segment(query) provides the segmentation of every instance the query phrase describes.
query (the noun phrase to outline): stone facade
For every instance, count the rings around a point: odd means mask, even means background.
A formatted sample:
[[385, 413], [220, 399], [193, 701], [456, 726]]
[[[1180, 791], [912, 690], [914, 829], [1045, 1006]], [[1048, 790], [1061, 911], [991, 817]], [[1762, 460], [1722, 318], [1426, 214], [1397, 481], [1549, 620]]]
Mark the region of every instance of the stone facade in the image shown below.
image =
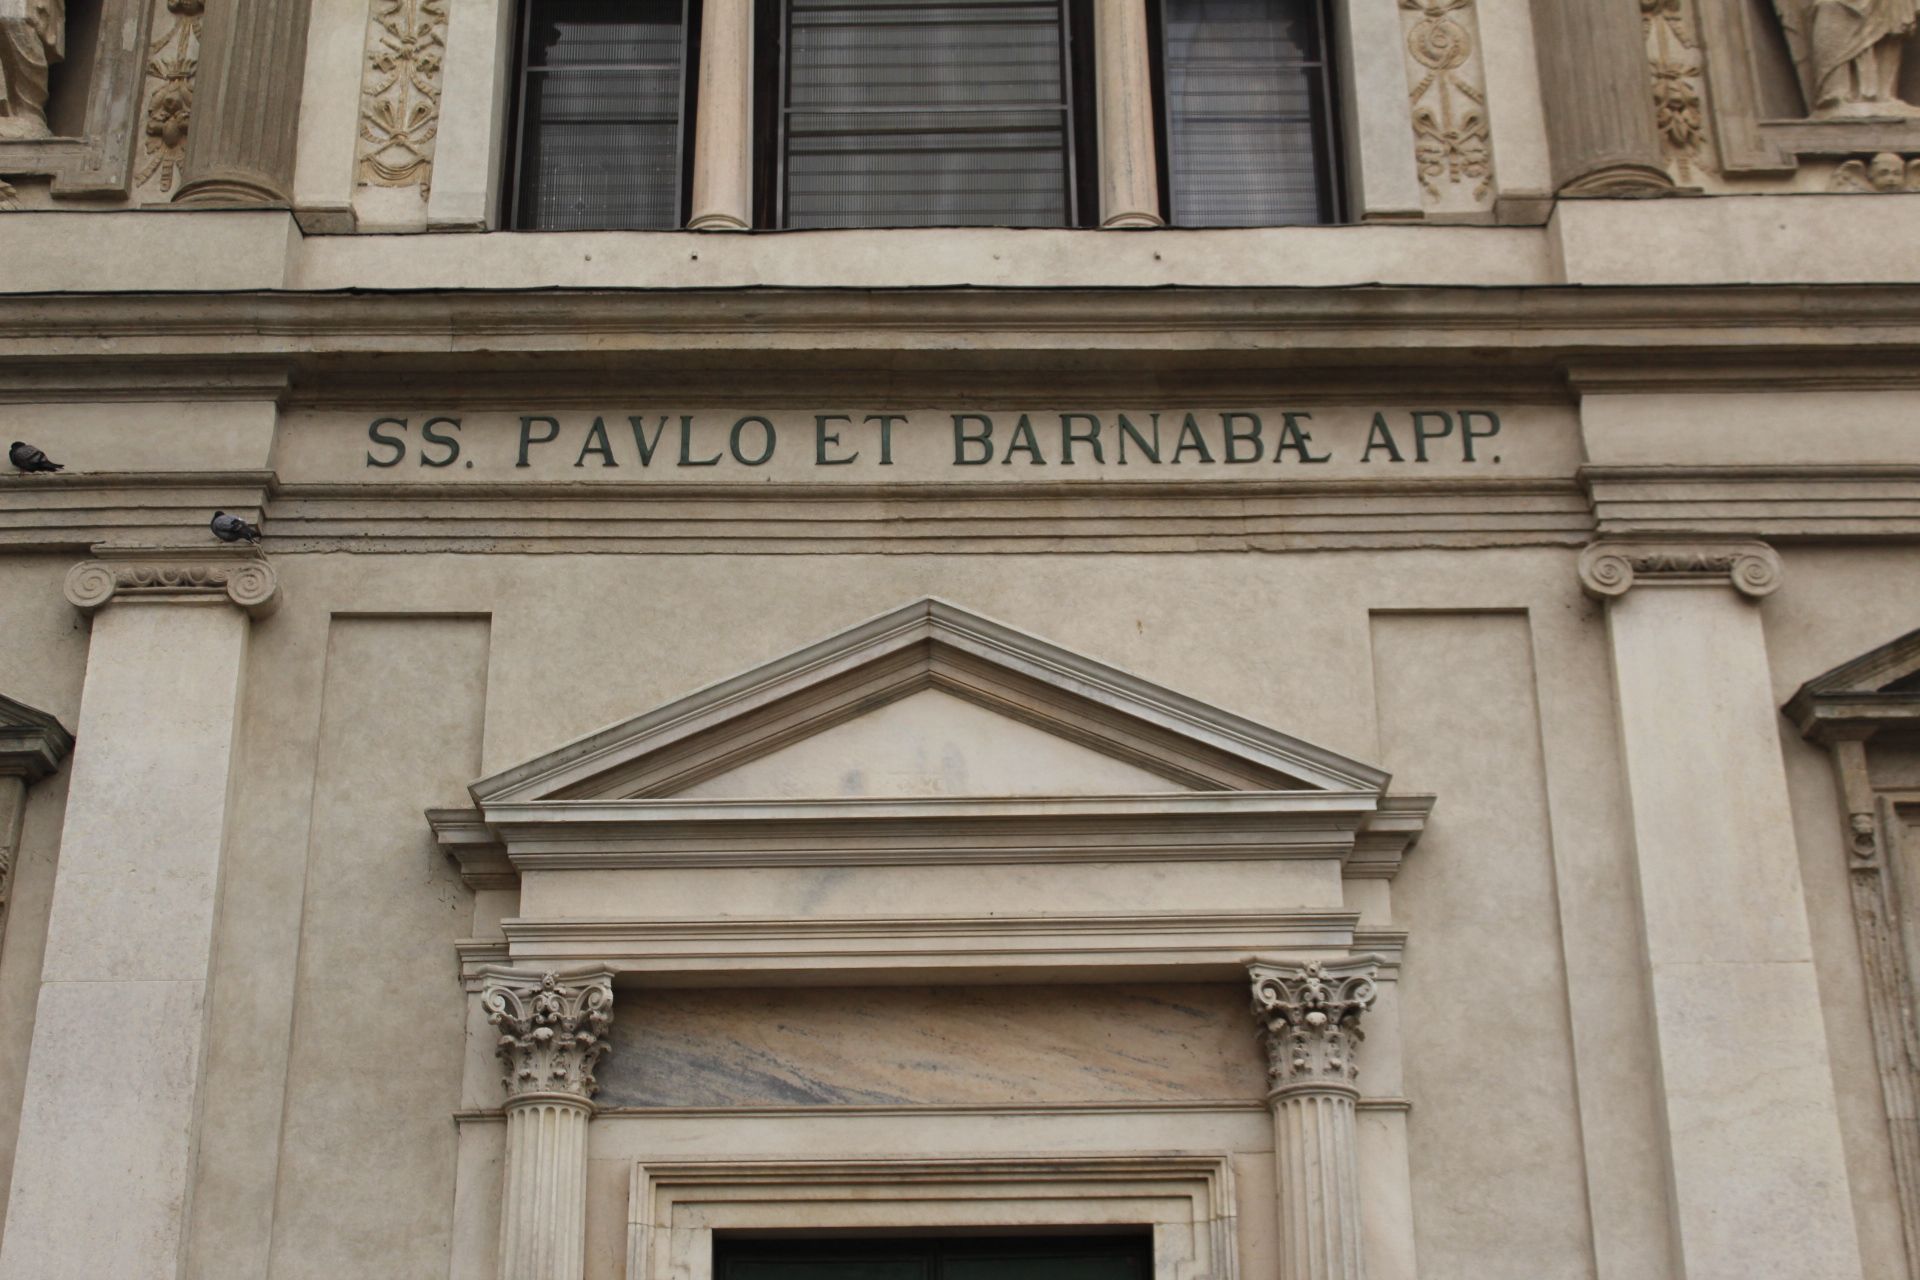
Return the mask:
[[[1682, 0], [1344, 0], [1327, 6], [1339, 225], [1169, 226], [1159, 9], [1131, 0], [1088, 6], [1090, 195], [1082, 226], [766, 230], [764, 5], [702, 0], [678, 231], [507, 231], [521, 6], [512, 0], [65, 0], [43, 136], [0, 136], [0, 430], [65, 466], [0, 476], [0, 1279], [448, 1276], [455, 1280], [710, 1280], [716, 1239], [794, 1235], [1114, 1232], [1149, 1240], [1156, 1280], [1920, 1280], [1920, 229], [1920, 57], [1895, 5]], [[215, 541], [216, 509], [261, 525], [259, 545]]]

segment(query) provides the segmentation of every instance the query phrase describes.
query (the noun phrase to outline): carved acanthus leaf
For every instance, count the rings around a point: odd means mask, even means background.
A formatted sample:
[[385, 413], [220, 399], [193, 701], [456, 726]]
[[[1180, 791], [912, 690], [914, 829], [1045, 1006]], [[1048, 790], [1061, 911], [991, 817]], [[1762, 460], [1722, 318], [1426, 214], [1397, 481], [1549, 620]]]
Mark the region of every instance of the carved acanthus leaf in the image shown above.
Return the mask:
[[163, 0], [167, 23], [163, 30], [161, 15], [155, 14], [155, 29], [163, 32], [150, 42], [145, 70], [147, 87], [142, 146], [147, 162], [134, 178], [136, 188], [151, 185], [155, 194], [168, 194], [184, 164], [191, 118], [205, 0]]
[[500, 1030], [496, 1050], [506, 1070], [503, 1080], [509, 1100], [532, 1096], [570, 1095], [586, 1101], [598, 1090], [594, 1070], [610, 1047], [607, 1038], [612, 1019], [611, 976], [603, 971], [565, 977], [553, 972], [537, 974], [490, 967], [482, 971], [485, 981], [481, 999], [489, 1021]]
[[1359, 1022], [1376, 998], [1379, 957], [1369, 956], [1349, 960], [1288, 965], [1256, 964], [1248, 967], [1252, 985], [1253, 1010], [1268, 1057], [1269, 1095], [1305, 1088], [1350, 1088], [1358, 1073], [1356, 1054], [1364, 1035]]

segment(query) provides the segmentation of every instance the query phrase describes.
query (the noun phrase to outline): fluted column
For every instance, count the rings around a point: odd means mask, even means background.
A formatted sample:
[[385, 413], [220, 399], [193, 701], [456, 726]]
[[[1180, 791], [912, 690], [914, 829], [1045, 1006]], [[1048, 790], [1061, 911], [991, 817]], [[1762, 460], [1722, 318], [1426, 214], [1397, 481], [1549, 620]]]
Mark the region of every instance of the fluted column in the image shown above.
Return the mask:
[[1254, 1014], [1268, 1059], [1268, 1101], [1273, 1115], [1279, 1221], [1279, 1280], [1361, 1280], [1364, 1275], [1356, 1154], [1357, 1049], [1363, 1037], [1360, 1019], [1376, 998], [1377, 956], [1293, 965], [1250, 965]]
[[1642, 960], [1651, 998], [1670, 1213], [1678, 1241], [1677, 1280], [1775, 1276], [1806, 1280], [1859, 1280], [1861, 1263], [1806, 903], [1759, 601], [1781, 587], [1781, 560], [1765, 543], [1706, 541], [1597, 542], [1579, 557], [1582, 586], [1605, 603], [1644, 947]]
[[1596, 196], [1646, 196], [1673, 190], [1674, 184], [1666, 170], [1656, 125], [1652, 82], [1646, 56], [1640, 4], [1633, 0], [1533, 0], [1534, 43], [1540, 66], [1554, 186], [1560, 194]]
[[500, 1030], [497, 1051], [505, 1067], [507, 1129], [500, 1252], [500, 1280], [580, 1280], [584, 1266], [587, 1142], [596, 1085], [594, 1069], [609, 1049], [607, 1034], [612, 1020], [611, 972], [602, 969], [558, 975], [491, 967], [484, 969], [482, 1001], [490, 1022]]
[[1146, 7], [1144, 0], [1095, 0], [1095, 25], [1101, 201], [1100, 224], [1103, 228], [1155, 227], [1165, 225], [1160, 210]]
[[754, 43], [753, 0], [702, 0], [702, 27], [689, 229], [722, 231], [751, 229], [753, 216], [753, 98]]
[[309, 0], [207, 0], [202, 26], [192, 122], [182, 183], [175, 203], [239, 206], [290, 204], [309, 15]]

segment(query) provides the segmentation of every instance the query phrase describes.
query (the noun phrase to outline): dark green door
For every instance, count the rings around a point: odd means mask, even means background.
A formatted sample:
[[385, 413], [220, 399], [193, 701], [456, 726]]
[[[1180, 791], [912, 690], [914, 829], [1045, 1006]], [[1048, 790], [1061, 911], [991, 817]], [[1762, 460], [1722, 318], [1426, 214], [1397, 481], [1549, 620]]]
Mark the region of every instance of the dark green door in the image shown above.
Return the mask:
[[856, 1240], [717, 1240], [715, 1247], [715, 1280], [1152, 1280], [1150, 1238], [1144, 1235], [1131, 1236]]

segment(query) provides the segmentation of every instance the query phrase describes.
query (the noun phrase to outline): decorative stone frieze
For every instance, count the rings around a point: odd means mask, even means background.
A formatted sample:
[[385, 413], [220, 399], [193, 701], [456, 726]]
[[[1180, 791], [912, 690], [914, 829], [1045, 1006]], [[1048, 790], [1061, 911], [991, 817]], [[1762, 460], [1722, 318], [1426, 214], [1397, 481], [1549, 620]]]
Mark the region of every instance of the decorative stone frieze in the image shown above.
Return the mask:
[[598, 970], [565, 978], [553, 971], [542, 974], [491, 967], [484, 972], [483, 1004], [489, 1021], [500, 1030], [497, 1052], [507, 1070], [503, 1080], [510, 1104], [526, 1097], [562, 1094], [589, 1100], [598, 1089], [593, 1070], [610, 1047], [606, 1037], [612, 1020], [611, 974]]
[[1277, 965], [1257, 963], [1249, 966], [1254, 1013], [1267, 1058], [1268, 1100], [1273, 1114], [1281, 1280], [1361, 1280], [1363, 1273], [1355, 1122], [1357, 1050], [1363, 1036], [1360, 1021], [1377, 997], [1378, 956], [1364, 956], [1340, 961]]
[[95, 548], [100, 558], [79, 563], [70, 570], [63, 585], [67, 600], [84, 613], [92, 614], [113, 601], [186, 602], [222, 597], [257, 619], [276, 611], [280, 600], [275, 570], [256, 550], [236, 548], [183, 549], [179, 548], [133, 549]]
[[1775, 592], [1781, 583], [1780, 557], [1767, 544], [1755, 542], [1713, 543], [1611, 542], [1593, 543], [1581, 553], [1578, 569], [1583, 589], [1596, 599], [1620, 598], [1637, 585], [1730, 585], [1746, 597], [1757, 599]]
[[1379, 958], [1370, 956], [1343, 961], [1274, 966], [1250, 965], [1254, 1014], [1260, 1022], [1268, 1060], [1269, 1096], [1304, 1088], [1354, 1090], [1353, 1080], [1358, 1076], [1356, 1052], [1364, 1036], [1359, 1021], [1375, 999]]
[[1692, 0], [1640, 0], [1655, 112], [1656, 130], [1673, 176], [1682, 183], [1692, 182], [1697, 167], [1709, 165], [1704, 113], [1703, 58]]
[[1920, 157], [1907, 157], [1895, 152], [1883, 152], [1872, 156], [1849, 159], [1837, 165], [1829, 181], [1829, 191], [1840, 193], [1887, 193], [1920, 192]]

